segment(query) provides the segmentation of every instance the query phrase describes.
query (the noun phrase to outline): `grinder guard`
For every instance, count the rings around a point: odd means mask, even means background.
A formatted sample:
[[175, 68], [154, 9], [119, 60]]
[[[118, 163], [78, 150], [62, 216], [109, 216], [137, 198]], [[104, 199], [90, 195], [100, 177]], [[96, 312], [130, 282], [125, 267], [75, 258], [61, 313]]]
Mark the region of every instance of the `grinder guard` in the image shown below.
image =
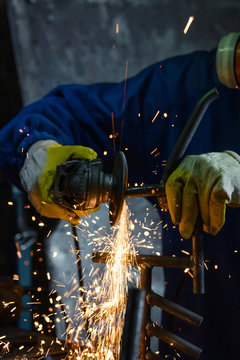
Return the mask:
[[118, 152], [114, 162], [113, 171], [113, 175], [115, 178], [115, 182], [113, 190], [114, 198], [113, 196], [113, 201], [110, 201], [109, 208], [109, 216], [110, 224], [113, 225], [117, 224], [120, 218], [125, 198], [125, 194], [127, 186], [128, 176], [128, 171], [127, 162], [124, 153], [120, 151], [121, 152]]

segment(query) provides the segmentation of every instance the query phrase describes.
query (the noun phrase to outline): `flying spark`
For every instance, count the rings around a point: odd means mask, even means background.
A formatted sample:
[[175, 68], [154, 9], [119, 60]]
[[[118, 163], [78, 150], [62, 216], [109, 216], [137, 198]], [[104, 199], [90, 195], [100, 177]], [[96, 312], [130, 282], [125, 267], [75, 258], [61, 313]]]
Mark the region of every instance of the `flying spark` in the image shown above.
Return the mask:
[[160, 110], [159, 112], [159, 109], [152, 120], [152, 124], [153, 123], [159, 114]]
[[[121, 217], [118, 231], [112, 238], [108, 238], [109, 244], [106, 245], [107, 255], [105, 270], [101, 278], [92, 278], [92, 291], [87, 291], [84, 308], [81, 296], [79, 300], [78, 311], [78, 326], [74, 331], [74, 342], [80, 342], [86, 318], [87, 317], [89, 325], [88, 332], [88, 338], [93, 348], [87, 348], [79, 354], [79, 359], [84, 360], [93, 355], [92, 359], [99, 360], [118, 360], [120, 355], [120, 346], [124, 321], [128, 288], [128, 281], [134, 282], [132, 272], [130, 268], [136, 252], [130, 239], [130, 232], [126, 206]], [[129, 264], [129, 258], [132, 259]]]
[[186, 25], [183, 32], [184, 32], [185, 35], [188, 31], [194, 19], [194, 16], [190, 16]]

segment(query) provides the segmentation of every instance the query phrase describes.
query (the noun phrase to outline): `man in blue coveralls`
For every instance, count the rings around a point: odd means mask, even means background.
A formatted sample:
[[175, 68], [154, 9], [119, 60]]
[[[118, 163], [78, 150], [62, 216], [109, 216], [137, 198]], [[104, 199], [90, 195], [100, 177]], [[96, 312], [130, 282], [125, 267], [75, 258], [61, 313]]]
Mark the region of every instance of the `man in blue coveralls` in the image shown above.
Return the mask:
[[[112, 133], [112, 115], [115, 122], [115, 145], [117, 150], [128, 148], [126, 154], [129, 170], [129, 181], [149, 184], [154, 183], [161, 179], [164, 160], [168, 158], [186, 122], [199, 99], [213, 87], [217, 87], [220, 98], [210, 105], [187, 151], [187, 155], [170, 177], [166, 185], [167, 199], [172, 222], [178, 224], [181, 236], [169, 226], [163, 238], [164, 255], [181, 254], [181, 250], [189, 251], [192, 243], [187, 239], [191, 237], [199, 211], [203, 222], [205, 258], [208, 269], [206, 273], [206, 295], [193, 295], [191, 281], [187, 282], [178, 300], [184, 306], [204, 316], [204, 322], [197, 331], [177, 320], [172, 320], [167, 328], [204, 349], [201, 359], [205, 360], [236, 359], [240, 358], [239, 338], [240, 311], [239, 260], [240, 212], [232, 208], [240, 205], [240, 92], [233, 88], [238, 86], [240, 70], [238, 53], [239, 35], [234, 33], [227, 36], [220, 43], [218, 51], [204, 52], [196, 52], [189, 55], [177, 57], [152, 65], [127, 81], [127, 87], [124, 111], [122, 106], [124, 83], [113, 83], [88, 85], [67, 85], [57, 87], [40, 100], [22, 109], [20, 113], [0, 131], [0, 170], [16, 185], [27, 192], [30, 200], [37, 210], [44, 216], [60, 218], [75, 224], [79, 223], [79, 217], [87, 213], [68, 210], [54, 203], [52, 186], [57, 165], [70, 159], [79, 158], [86, 159], [90, 161], [107, 151], [109, 168], [111, 170], [114, 156]], [[174, 300], [181, 279], [180, 271], [166, 270], [166, 297]], [[151, 154], [156, 147], [160, 153], [157, 158]], [[164, 220], [169, 223], [168, 214], [164, 213]], [[234, 51], [229, 50], [229, 42]], [[159, 115], [152, 121], [157, 111]]]

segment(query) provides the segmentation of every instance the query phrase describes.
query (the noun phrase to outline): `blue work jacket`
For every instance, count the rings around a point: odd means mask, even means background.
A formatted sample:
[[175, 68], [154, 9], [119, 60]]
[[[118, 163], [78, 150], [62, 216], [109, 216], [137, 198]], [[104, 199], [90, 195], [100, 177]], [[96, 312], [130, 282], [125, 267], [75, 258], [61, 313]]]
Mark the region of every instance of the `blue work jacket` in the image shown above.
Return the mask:
[[[165, 164], [184, 126], [196, 104], [205, 93], [216, 86], [220, 97], [209, 106], [197, 131], [185, 154], [198, 154], [215, 151], [232, 150], [240, 154], [240, 92], [236, 89], [229, 89], [219, 83], [215, 66], [216, 52], [210, 52], [197, 52], [184, 56], [180, 56], [154, 64], [133, 77], [119, 83], [103, 83], [91, 85], [68, 85], [58, 86], [40, 100], [23, 108], [21, 112], [0, 131], [0, 171], [21, 188], [18, 175], [30, 145], [41, 139], [52, 139], [64, 145], [73, 145], [78, 144], [91, 147], [97, 152], [99, 157], [105, 157], [106, 166], [110, 172], [116, 151], [123, 150], [127, 158], [129, 173], [129, 182], [151, 184], [160, 181]], [[226, 224], [217, 236], [204, 235], [204, 244], [206, 264], [206, 295], [193, 295], [191, 277], [184, 278], [183, 270], [169, 269], [165, 271], [166, 297], [173, 300], [177, 299], [184, 306], [202, 315], [204, 320], [200, 328], [196, 329], [180, 320], [164, 316], [164, 325], [170, 330], [203, 348], [202, 360], [239, 359], [240, 355], [239, 341], [240, 305], [240, 212], [236, 209], [227, 209]], [[183, 255], [182, 250], [191, 252], [191, 240], [182, 240], [177, 229], [173, 228], [169, 215], [163, 212], [164, 231], [163, 236], [164, 255]]]

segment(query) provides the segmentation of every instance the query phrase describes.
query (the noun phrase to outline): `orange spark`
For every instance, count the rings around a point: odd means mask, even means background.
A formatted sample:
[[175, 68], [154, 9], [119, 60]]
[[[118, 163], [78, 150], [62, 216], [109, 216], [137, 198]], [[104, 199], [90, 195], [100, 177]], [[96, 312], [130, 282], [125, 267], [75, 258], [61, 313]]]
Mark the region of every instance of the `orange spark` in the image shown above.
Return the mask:
[[152, 155], [158, 148], [155, 148], [150, 154]]
[[17, 255], [20, 260], [22, 257], [22, 255], [20, 249], [19, 243], [16, 241], [15, 244], [17, 251]]
[[159, 112], [159, 109], [152, 120], [152, 124], [153, 123], [159, 114], [160, 110]]
[[186, 25], [183, 32], [184, 32], [185, 35], [188, 31], [194, 19], [194, 16], [190, 16]]
[[114, 114], [113, 112], [111, 113], [112, 125], [113, 140], [113, 143], [114, 157], [116, 152], [115, 147], [115, 137], [116, 139], [115, 132], [114, 118]]
[[86, 293], [86, 299], [84, 299], [84, 305], [85, 309], [83, 311], [83, 300], [80, 296], [78, 308], [79, 327], [74, 330], [75, 335], [71, 334], [77, 343], [84, 328], [84, 319], [88, 318], [89, 326], [89, 339], [93, 348], [88, 347], [79, 355], [79, 359], [83, 360], [89, 357], [96, 360], [118, 360], [120, 355], [120, 346], [124, 321], [126, 302], [128, 287], [127, 282], [132, 278], [129, 261], [129, 256], [133, 258], [135, 254], [134, 249], [129, 234], [129, 225], [126, 207], [121, 217], [118, 231], [110, 239], [110, 244], [106, 245], [108, 255], [104, 273], [101, 278], [94, 278], [92, 286], [92, 291]]

